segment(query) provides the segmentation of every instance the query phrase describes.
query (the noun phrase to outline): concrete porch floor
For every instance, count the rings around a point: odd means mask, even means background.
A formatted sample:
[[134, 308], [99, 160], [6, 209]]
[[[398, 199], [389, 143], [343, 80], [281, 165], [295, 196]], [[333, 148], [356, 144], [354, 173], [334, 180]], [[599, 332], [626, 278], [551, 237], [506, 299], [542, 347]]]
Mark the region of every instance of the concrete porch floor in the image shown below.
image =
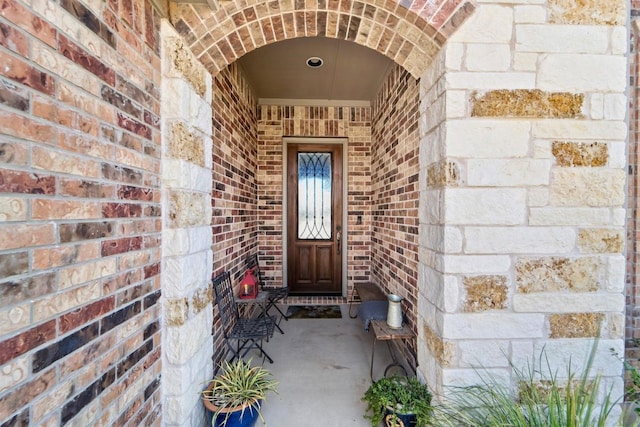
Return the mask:
[[[360, 319], [350, 319], [348, 313], [348, 305], [341, 304], [342, 319], [290, 319], [279, 324], [285, 333], [275, 332], [274, 336], [265, 346], [265, 350], [274, 360], [273, 365], [266, 360], [264, 365], [279, 382], [277, 394], [270, 394], [264, 403], [262, 412], [269, 427], [338, 427], [345, 426], [366, 427], [371, 425], [363, 416], [367, 405], [360, 399], [371, 383], [370, 366], [373, 336], [373, 332], [366, 332]], [[380, 378], [391, 359], [386, 343], [379, 340], [376, 345], [374, 369], [374, 378]]]

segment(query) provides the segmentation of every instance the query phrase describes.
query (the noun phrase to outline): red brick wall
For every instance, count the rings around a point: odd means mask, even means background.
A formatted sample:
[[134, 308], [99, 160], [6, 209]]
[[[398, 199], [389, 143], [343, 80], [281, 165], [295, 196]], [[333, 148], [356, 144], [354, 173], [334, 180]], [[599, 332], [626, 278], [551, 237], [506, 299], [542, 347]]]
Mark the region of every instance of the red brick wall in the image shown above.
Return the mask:
[[418, 217], [419, 137], [418, 121], [419, 115], [419, 82], [398, 66], [394, 67], [373, 104], [372, 183], [373, 204], [372, 229], [372, 275], [374, 280], [389, 292], [403, 297], [402, 308], [408, 317], [410, 324], [415, 325], [415, 315], [417, 311], [418, 243], [419, 221]]
[[[234, 64], [216, 75], [213, 82], [212, 108], [213, 112], [213, 193], [212, 197], [213, 257], [213, 270], [216, 274], [225, 270], [230, 272], [234, 285], [238, 285], [243, 277], [246, 255], [257, 250], [257, 197], [256, 180], [257, 158], [256, 131], [257, 127], [255, 99], [238, 66]], [[219, 317], [214, 309], [214, 336], [216, 353], [214, 357], [217, 366], [224, 357], [226, 349], [223, 340]]]
[[159, 425], [160, 338], [159, 331], [160, 215], [159, 171], [160, 167], [158, 17], [148, 0], [92, 2], [99, 10], [89, 9], [79, 1], [33, 2], [3, 1], [0, 8], [0, 131], [0, 319], [0, 425], [62, 425], [72, 421], [77, 425]]
[[282, 241], [282, 198], [283, 162], [282, 158], [283, 136], [308, 137], [348, 137], [348, 192], [345, 205], [348, 211], [347, 271], [349, 295], [352, 291], [354, 282], [360, 281], [365, 282], [369, 280], [370, 251], [371, 207], [370, 179], [371, 111], [369, 107], [323, 107], [301, 106], [273, 106], [263, 105], [259, 107], [258, 128], [258, 230], [260, 251], [265, 261], [265, 275], [269, 283], [278, 286], [282, 284], [282, 265], [283, 260]]
[[229, 270], [237, 283], [244, 271], [246, 254], [257, 251], [257, 194], [256, 181], [257, 159], [257, 140], [256, 100], [237, 64], [233, 64], [215, 77], [213, 84], [213, 195], [212, 199], [213, 213], [213, 232], [214, 272]]

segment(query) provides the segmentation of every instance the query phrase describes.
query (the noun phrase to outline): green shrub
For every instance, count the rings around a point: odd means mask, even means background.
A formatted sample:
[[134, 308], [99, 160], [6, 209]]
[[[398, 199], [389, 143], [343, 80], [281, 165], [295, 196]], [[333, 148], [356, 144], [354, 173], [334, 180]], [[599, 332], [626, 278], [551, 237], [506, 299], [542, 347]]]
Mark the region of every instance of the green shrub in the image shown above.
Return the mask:
[[375, 427], [382, 421], [388, 408], [403, 414], [415, 414], [417, 418], [417, 426], [423, 426], [428, 425], [431, 413], [431, 402], [432, 396], [426, 384], [421, 383], [418, 379], [411, 377], [394, 376], [390, 377], [384, 377], [372, 383], [362, 398], [368, 405], [365, 417], [371, 421], [371, 425]]

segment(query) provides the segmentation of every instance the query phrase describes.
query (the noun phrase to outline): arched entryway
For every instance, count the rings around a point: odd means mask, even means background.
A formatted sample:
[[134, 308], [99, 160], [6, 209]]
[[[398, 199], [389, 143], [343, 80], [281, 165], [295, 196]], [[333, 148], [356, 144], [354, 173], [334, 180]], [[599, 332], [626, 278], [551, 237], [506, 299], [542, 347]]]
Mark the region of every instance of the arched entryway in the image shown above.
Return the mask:
[[[173, 40], [168, 68], [176, 68], [185, 77], [202, 106], [210, 103], [213, 127], [189, 125], [190, 109], [187, 105], [176, 122], [186, 121], [188, 134], [207, 147], [212, 136], [212, 164], [207, 160], [196, 169], [212, 168], [213, 182], [190, 189], [188, 199], [198, 205], [210, 186], [213, 197], [212, 216], [213, 266], [203, 270], [198, 290], [166, 295], [172, 300], [189, 300], [191, 292], [200, 293], [209, 273], [223, 269], [238, 273], [242, 267], [241, 253], [258, 249], [267, 255], [266, 273], [276, 282], [280, 281], [282, 212], [282, 140], [283, 136], [347, 138], [348, 144], [349, 170], [347, 222], [350, 228], [347, 256], [349, 292], [355, 281], [368, 281], [377, 276], [386, 288], [407, 296], [410, 323], [416, 328], [418, 259], [419, 129], [418, 125], [420, 92], [418, 80], [450, 33], [472, 10], [469, 4], [445, 3], [436, 9], [417, 5], [407, 8], [396, 3], [378, 4], [328, 2], [313, 10], [305, 9], [305, 4], [278, 2], [257, 3], [241, 8], [228, 3], [213, 11], [205, 5], [171, 4], [171, 22], [181, 37], [167, 36]], [[350, 41], [375, 50], [397, 63], [372, 106], [300, 105], [258, 105], [235, 62], [239, 57], [261, 46], [292, 38], [313, 36], [328, 37]], [[171, 389], [168, 375], [185, 370], [193, 371], [193, 364], [206, 366], [193, 348], [194, 357], [172, 358], [165, 363], [166, 394], [169, 404], [180, 404], [180, 392]], [[195, 248], [193, 253], [173, 254], [166, 259], [168, 265], [182, 264], [183, 260], [211, 256], [207, 249]], [[204, 85], [203, 69], [212, 75], [212, 90]], [[204, 310], [197, 313], [202, 323], [210, 320]], [[415, 364], [416, 350], [411, 348], [407, 357]], [[204, 329], [190, 328], [190, 333], [202, 336]], [[390, 98], [396, 98], [388, 110], [384, 106]], [[372, 233], [378, 235], [378, 244], [372, 243]], [[384, 243], [394, 248], [391, 252], [380, 246]], [[164, 335], [172, 339], [172, 330]], [[205, 66], [193, 65], [197, 60]], [[381, 144], [371, 144], [376, 138]]]
[[[408, 310], [416, 315], [418, 372], [436, 389], [473, 378], [473, 363], [487, 364], [498, 373], [509, 376], [509, 359], [528, 360], [545, 347], [554, 348], [552, 365], [564, 364], [562, 348], [577, 356], [598, 331], [608, 346], [620, 350], [623, 295], [619, 215], [625, 174], [619, 148], [627, 129], [617, 109], [598, 109], [598, 98], [619, 106], [624, 97], [624, 56], [620, 39], [620, 16], [598, 21], [600, 14], [541, 6], [534, 15], [514, 4], [482, 4], [454, 35], [456, 24], [473, 11], [469, 4], [448, 11], [446, 2], [433, 11], [430, 2], [405, 7], [397, 4], [319, 3], [317, 10], [305, 4], [274, 2], [238, 6], [225, 2], [211, 9], [204, 5], [174, 4], [171, 9], [173, 32], [200, 72], [211, 73], [214, 86], [225, 82], [244, 92], [235, 61], [254, 48], [295, 37], [322, 36], [340, 38], [372, 48], [396, 62], [396, 81], [419, 85], [418, 97], [397, 100], [419, 111], [416, 140], [408, 137], [419, 172], [409, 177], [420, 190], [416, 276], [398, 276], [418, 293]], [[338, 128], [327, 136], [346, 137], [362, 144], [361, 135], [348, 129], [359, 112], [328, 107], [318, 113], [295, 105], [260, 107], [254, 120], [258, 129], [254, 152], [279, 146], [282, 135], [323, 136], [305, 131], [306, 119], [336, 121]], [[583, 55], [585, 47], [565, 46], [561, 55], [535, 35], [558, 29], [558, 23], [574, 41], [585, 27], [596, 25], [613, 48], [607, 55]], [[195, 204], [208, 192], [228, 192], [237, 178], [224, 172], [220, 181], [189, 191]], [[391, 261], [380, 267], [380, 278], [388, 266], [399, 267], [390, 277], [396, 278], [402, 264], [394, 256], [409, 252], [399, 237], [387, 249]], [[586, 169], [563, 158], [567, 149], [594, 159]], [[213, 256], [214, 268], [239, 269], [236, 262]], [[209, 85], [199, 92], [203, 106], [215, 105]], [[212, 151], [233, 157], [233, 144], [213, 144]], [[605, 374], [614, 385], [621, 385], [615, 362]], [[388, 235], [408, 233], [412, 225], [401, 224]], [[376, 223], [372, 212], [372, 229], [394, 222], [390, 217]], [[169, 369], [194, 371], [189, 361]], [[567, 66], [582, 79], [569, 79], [563, 71]], [[183, 73], [195, 92], [199, 90], [190, 73]], [[261, 229], [255, 226], [256, 241], [265, 248], [266, 239], [260, 241]], [[171, 403], [180, 400], [180, 394], [170, 395], [166, 383], [167, 397]], [[583, 190], [595, 180], [601, 184], [595, 189]], [[240, 139], [232, 130], [228, 140], [237, 143]], [[605, 68], [610, 71], [605, 78], [594, 71]], [[276, 215], [273, 228], [263, 231], [278, 234]], [[253, 105], [250, 94], [239, 104]], [[222, 219], [216, 226], [234, 228]], [[263, 194], [266, 208], [274, 200]], [[222, 121], [213, 120], [213, 128], [224, 126]], [[604, 140], [605, 148], [591, 142]], [[391, 138], [390, 152], [398, 140]], [[596, 215], [605, 212], [609, 219]]]

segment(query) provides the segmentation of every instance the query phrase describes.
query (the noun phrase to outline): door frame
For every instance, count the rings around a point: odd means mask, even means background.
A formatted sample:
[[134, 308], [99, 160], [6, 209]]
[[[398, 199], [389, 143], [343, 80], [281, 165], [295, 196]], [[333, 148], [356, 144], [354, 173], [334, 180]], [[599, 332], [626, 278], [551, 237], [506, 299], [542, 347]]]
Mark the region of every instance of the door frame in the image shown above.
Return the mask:
[[342, 270], [341, 274], [342, 278], [342, 287], [341, 291], [342, 297], [346, 297], [348, 288], [347, 279], [347, 272], [348, 268], [347, 261], [348, 224], [347, 220], [348, 216], [348, 137], [283, 137], [282, 152], [283, 165], [282, 182], [283, 195], [282, 200], [282, 246], [283, 250], [282, 273], [283, 286], [288, 286], [288, 207], [288, 203], [286, 195], [288, 166], [287, 157], [288, 144], [322, 144], [327, 145], [334, 144], [342, 146], [342, 169], [343, 173], [342, 192], [343, 201], [342, 206], [342, 238], [340, 242], [340, 249]]

